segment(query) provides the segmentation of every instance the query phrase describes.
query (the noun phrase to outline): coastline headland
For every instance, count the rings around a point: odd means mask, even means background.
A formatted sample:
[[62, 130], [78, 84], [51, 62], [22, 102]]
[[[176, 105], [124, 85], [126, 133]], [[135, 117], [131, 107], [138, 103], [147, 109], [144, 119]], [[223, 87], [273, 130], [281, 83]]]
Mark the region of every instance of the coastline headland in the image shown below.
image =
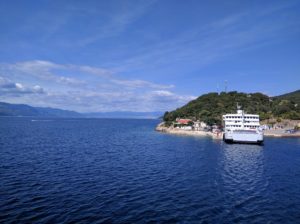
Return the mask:
[[[222, 139], [223, 137], [223, 132], [217, 132], [194, 130], [186, 130], [178, 128], [175, 128], [171, 126], [169, 127], [165, 126], [165, 122], [161, 122], [161, 123], [157, 125], [155, 129], [156, 131], [170, 134], [181, 135], [191, 136], [206, 137], [210, 137], [214, 139]], [[264, 136], [269, 137], [277, 137], [281, 138], [290, 137], [299, 137], [300, 139], [300, 131], [293, 133], [286, 133], [284, 129], [280, 130], [265, 130], [264, 132]]]
[[222, 132], [218, 133], [211, 132], [209, 131], [205, 131], [185, 130], [177, 128], [171, 127], [167, 127], [164, 122], [159, 123], [155, 129], [157, 131], [171, 134], [182, 135], [194, 136], [205, 137], [211, 137], [215, 139], [221, 139], [223, 138], [223, 134]]
[[[300, 89], [293, 92], [278, 96], [271, 97], [258, 92], [254, 93], [246, 93], [234, 91], [228, 92], [213, 92], [204, 94], [182, 106], [172, 111], [166, 111], [163, 117], [164, 124], [160, 124], [157, 128], [158, 131], [174, 134], [201, 136], [210, 136], [216, 138], [221, 138], [227, 121], [228, 128], [232, 129], [240, 129], [242, 121], [239, 116], [235, 114], [236, 106], [239, 105], [241, 110], [248, 116], [243, 122], [243, 128], [250, 130], [258, 129], [264, 132], [264, 136], [277, 137], [300, 137]], [[227, 113], [228, 116], [224, 118]]]
[[282, 138], [287, 137], [300, 137], [300, 131], [293, 133], [285, 133], [284, 130], [265, 130], [264, 132], [264, 136], [271, 137], [278, 137]]

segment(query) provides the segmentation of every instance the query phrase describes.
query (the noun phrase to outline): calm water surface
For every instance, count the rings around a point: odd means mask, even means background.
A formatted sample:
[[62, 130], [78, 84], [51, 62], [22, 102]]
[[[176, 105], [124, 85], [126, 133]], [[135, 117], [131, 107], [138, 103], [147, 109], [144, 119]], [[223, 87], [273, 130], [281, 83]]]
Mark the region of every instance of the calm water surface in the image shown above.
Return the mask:
[[30, 118], [0, 118], [0, 222], [5, 223], [17, 222], [24, 223], [142, 223], [150, 222], [169, 223], [300, 223], [300, 139], [286, 139], [266, 138], [264, 146], [246, 145], [226, 145], [221, 141], [208, 138], [174, 136], [155, 132], [154, 127], [160, 121], [154, 120], [97, 119], [52, 119]]

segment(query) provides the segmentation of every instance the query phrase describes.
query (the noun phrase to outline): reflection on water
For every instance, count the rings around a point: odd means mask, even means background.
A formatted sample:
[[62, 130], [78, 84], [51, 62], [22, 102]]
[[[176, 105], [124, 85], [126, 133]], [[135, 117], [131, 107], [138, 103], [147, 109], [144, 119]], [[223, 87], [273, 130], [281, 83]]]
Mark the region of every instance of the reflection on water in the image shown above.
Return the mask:
[[[225, 217], [234, 217], [238, 222], [252, 215], [254, 210], [258, 208], [259, 204], [263, 204], [266, 200], [264, 196], [264, 191], [266, 191], [268, 186], [268, 181], [264, 177], [264, 147], [256, 145], [234, 144], [227, 144], [223, 143], [223, 149], [220, 156], [219, 163], [220, 184], [225, 198], [226, 198], [228, 205], [226, 208], [226, 212]], [[253, 214], [260, 214], [261, 212], [255, 213]], [[248, 212], [252, 210], [252, 214]]]
[[150, 120], [85, 119], [52, 119], [52, 122], [31, 122], [32, 118], [0, 118], [0, 223], [12, 223], [18, 221], [22, 223], [143, 223], [151, 222], [163, 223], [295, 223], [300, 220], [300, 143], [298, 139], [266, 139], [264, 146], [248, 145], [228, 145], [220, 141], [204, 138], [168, 135], [155, 132], [154, 127], [160, 121]]
[[255, 186], [257, 182], [261, 180], [263, 173], [263, 149], [261, 146], [253, 145], [241, 145], [237, 144], [235, 145], [231, 145], [223, 144], [225, 145], [222, 152], [223, 157], [221, 161], [223, 169], [221, 169], [221, 175], [223, 179], [225, 186], [237, 185], [241, 186], [235, 189], [239, 191], [242, 190], [248, 190]]

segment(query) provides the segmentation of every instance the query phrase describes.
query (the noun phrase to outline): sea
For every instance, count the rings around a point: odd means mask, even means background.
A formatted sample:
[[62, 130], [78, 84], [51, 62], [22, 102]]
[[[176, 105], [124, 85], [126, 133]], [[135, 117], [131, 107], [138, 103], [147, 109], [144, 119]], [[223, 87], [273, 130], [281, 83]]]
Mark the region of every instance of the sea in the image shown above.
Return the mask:
[[0, 117], [0, 223], [300, 223], [300, 138], [265, 138], [264, 145], [227, 144], [222, 141], [204, 137], [181, 136], [155, 132], [155, 126], [161, 121], [157, 120], [129, 119], [82, 119], [15, 117]]

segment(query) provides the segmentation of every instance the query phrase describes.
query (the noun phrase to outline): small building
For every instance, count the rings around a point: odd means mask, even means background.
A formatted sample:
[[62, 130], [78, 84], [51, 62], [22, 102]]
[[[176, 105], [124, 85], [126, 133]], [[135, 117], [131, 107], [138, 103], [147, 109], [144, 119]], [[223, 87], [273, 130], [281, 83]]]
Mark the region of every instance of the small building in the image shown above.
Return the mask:
[[200, 131], [204, 130], [207, 126], [208, 125], [204, 122], [198, 120], [196, 121], [195, 121], [193, 126], [195, 131]]
[[178, 118], [177, 118], [175, 123], [174, 121], [174, 127], [177, 128], [183, 129], [186, 130], [192, 130], [192, 127], [193, 123], [191, 119], [182, 119]]
[[178, 118], [180, 119], [176, 119], [176, 122], [179, 124], [184, 125], [188, 125], [192, 123], [192, 120], [190, 119], [182, 119]]

